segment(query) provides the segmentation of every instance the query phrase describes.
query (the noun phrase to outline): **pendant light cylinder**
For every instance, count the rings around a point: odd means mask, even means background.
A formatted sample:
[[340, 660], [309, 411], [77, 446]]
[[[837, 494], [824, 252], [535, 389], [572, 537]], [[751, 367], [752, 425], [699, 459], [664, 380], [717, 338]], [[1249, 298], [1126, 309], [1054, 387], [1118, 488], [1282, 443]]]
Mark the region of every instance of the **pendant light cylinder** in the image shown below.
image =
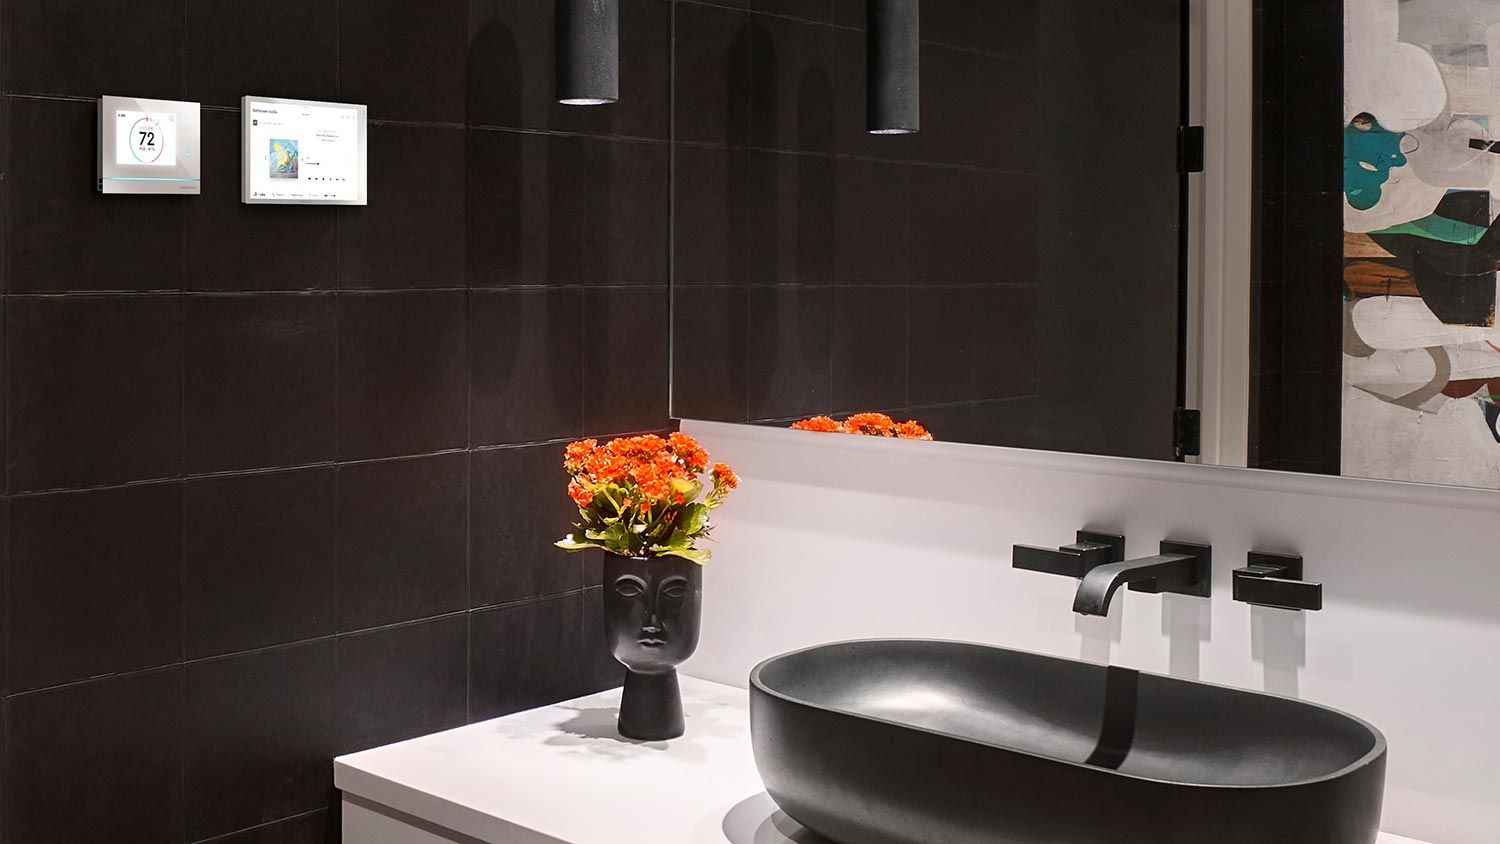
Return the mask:
[[619, 95], [619, 45], [618, 0], [556, 0], [555, 9], [556, 51], [556, 92], [559, 103], [571, 105], [600, 105], [617, 102]]
[[910, 134], [920, 130], [920, 47], [919, 0], [867, 0], [867, 55], [866, 76], [867, 98], [867, 129], [872, 134]]

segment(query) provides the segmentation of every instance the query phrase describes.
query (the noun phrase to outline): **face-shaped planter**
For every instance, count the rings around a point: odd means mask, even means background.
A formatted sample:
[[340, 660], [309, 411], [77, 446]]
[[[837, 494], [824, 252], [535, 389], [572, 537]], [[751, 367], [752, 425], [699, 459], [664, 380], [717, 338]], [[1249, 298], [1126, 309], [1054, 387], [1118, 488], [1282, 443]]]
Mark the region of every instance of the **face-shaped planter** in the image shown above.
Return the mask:
[[679, 737], [685, 729], [675, 668], [693, 654], [698, 643], [701, 600], [701, 566], [676, 557], [654, 558], [630, 558], [606, 554], [604, 581], [605, 629], [612, 655], [627, 668], [618, 728], [623, 736], [643, 740], [662, 740]]

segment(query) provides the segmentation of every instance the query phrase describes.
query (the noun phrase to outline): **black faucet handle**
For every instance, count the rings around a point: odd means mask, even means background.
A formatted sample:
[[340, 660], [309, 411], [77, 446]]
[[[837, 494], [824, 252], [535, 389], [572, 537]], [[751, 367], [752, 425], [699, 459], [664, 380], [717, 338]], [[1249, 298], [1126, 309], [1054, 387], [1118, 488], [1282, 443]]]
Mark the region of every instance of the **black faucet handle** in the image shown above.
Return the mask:
[[1247, 559], [1247, 566], [1233, 570], [1233, 594], [1234, 600], [1256, 605], [1296, 611], [1307, 610], [1316, 611], [1322, 609], [1322, 583], [1303, 581], [1303, 560], [1300, 556], [1251, 551]]
[[1056, 549], [1023, 545], [1013, 545], [1013, 567], [1020, 569], [1050, 574], [1081, 578], [1089, 571], [1098, 566], [1123, 560], [1125, 539], [1122, 535], [1081, 530], [1076, 533], [1076, 542]]

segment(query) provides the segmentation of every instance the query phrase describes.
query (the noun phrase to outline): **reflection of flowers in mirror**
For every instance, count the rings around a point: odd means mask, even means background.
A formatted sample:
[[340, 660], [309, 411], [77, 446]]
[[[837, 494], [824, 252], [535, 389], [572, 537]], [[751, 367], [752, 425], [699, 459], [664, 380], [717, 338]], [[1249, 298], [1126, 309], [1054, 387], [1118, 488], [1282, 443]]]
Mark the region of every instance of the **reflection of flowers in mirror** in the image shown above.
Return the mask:
[[[691, 436], [675, 431], [665, 438], [653, 434], [615, 439], [601, 446], [595, 439], [573, 442], [566, 447], [563, 466], [571, 476], [567, 492], [580, 511], [572, 533], [555, 544], [569, 552], [597, 548], [626, 557], [676, 556], [701, 564], [707, 562], [711, 552], [697, 547], [698, 539], [709, 539], [712, 526], [709, 515], [740, 482], [735, 472], [723, 463], [710, 464], [708, 452]], [[700, 477], [707, 473], [708, 484]]]
[[830, 433], [840, 433], [928, 441], [934, 440], [933, 436], [923, 424], [915, 420], [897, 422], [886, 414], [873, 412], [855, 413], [841, 422], [827, 416], [816, 416], [796, 422], [789, 427], [796, 430]]

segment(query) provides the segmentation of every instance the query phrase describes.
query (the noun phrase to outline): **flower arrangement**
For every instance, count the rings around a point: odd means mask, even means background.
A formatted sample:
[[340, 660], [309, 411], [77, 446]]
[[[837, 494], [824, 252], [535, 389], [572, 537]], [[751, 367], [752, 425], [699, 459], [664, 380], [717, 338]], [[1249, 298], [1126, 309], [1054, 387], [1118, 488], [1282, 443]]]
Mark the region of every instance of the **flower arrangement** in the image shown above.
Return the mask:
[[[699, 539], [709, 539], [712, 526], [709, 515], [740, 482], [731, 468], [721, 462], [710, 465], [708, 452], [693, 437], [676, 431], [665, 438], [654, 435], [617, 438], [601, 446], [594, 438], [568, 444], [563, 466], [572, 477], [567, 489], [581, 516], [572, 533], [555, 545], [570, 552], [597, 548], [626, 557], [677, 556], [701, 565], [710, 559], [710, 551], [695, 547]], [[706, 485], [700, 476], [706, 472], [709, 477], [708, 493], [700, 500]]]
[[856, 434], [860, 435], [931, 441], [933, 437], [926, 427], [916, 420], [897, 422], [884, 413], [867, 412], [850, 415], [843, 423], [828, 416], [817, 416], [799, 421], [791, 425], [792, 429], [818, 432]]

